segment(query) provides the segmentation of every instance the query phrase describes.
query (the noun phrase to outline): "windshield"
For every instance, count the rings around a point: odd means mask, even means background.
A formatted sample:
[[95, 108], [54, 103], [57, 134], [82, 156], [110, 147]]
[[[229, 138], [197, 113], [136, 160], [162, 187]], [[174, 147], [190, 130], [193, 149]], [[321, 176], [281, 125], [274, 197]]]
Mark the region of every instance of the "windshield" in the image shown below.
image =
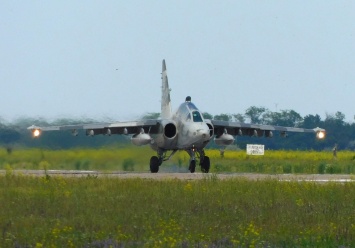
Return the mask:
[[194, 123], [195, 122], [202, 122], [203, 121], [201, 115], [198, 111], [193, 111], [192, 114]]
[[183, 120], [197, 122], [203, 122], [203, 118], [201, 115], [201, 114], [194, 104], [190, 102], [186, 102], [182, 104], [181, 104], [178, 110], [177, 111], [177, 117], [182, 119]]

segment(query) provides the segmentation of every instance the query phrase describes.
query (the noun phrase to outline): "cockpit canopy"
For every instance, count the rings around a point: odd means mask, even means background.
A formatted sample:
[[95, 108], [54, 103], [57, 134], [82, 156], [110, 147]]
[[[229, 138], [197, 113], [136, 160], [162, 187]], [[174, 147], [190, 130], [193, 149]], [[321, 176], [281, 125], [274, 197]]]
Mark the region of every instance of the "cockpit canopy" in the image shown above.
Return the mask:
[[197, 108], [194, 104], [188, 101], [184, 102], [186, 103], [182, 103], [177, 111], [177, 116], [180, 116], [178, 117], [184, 119], [187, 121], [199, 122], [203, 122], [203, 118], [201, 114]]

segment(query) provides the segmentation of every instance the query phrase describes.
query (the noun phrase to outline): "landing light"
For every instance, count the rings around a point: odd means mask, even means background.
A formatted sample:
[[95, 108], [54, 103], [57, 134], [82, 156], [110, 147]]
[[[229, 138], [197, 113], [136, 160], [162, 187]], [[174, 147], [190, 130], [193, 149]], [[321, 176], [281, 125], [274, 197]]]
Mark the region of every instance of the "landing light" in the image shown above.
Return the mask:
[[316, 136], [318, 139], [322, 139], [325, 138], [325, 132], [324, 131], [321, 131], [317, 132]]
[[33, 131], [33, 135], [34, 137], [38, 137], [41, 133], [42, 132], [38, 129], [34, 129]]

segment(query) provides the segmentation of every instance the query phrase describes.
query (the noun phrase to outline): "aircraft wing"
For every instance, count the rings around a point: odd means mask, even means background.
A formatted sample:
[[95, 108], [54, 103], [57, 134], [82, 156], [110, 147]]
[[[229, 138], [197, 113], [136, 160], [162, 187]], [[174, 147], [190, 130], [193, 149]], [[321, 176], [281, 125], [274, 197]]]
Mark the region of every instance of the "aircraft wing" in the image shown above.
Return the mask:
[[63, 131], [68, 130], [72, 131], [73, 135], [77, 135], [77, 130], [86, 130], [86, 135], [92, 136], [101, 134], [105, 135], [118, 134], [137, 134], [142, 132], [147, 133], [157, 133], [160, 125], [161, 120], [155, 119], [147, 119], [149, 120], [130, 121], [124, 122], [104, 123], [82, 124], [69, 125], [57, 126], [49, 126], [41, 127], [33, 125], [26, 129], [31, 130], [34, 136], [38, 136], [44, 131]]
[[317, 138], [324, 138], [325, 134], [325, 129], [320, 128], [318, 127], [313, 129], [309, 129], [293, 127], [275, 126], [271, 125], [253, 124], [237, 122], [229, 121], [210, 120], [214, 127], [214, 132], [217, 136], [226, 132], [231, 135], [236, 135], [243, 136], [241, 135], [252, 136], [256, 136], [261, 137], [263, 136], [268, 137], [272, 137], [274, 131], [279, 132], [281, 136], [286, 136], [288, 132], [316, 133]]

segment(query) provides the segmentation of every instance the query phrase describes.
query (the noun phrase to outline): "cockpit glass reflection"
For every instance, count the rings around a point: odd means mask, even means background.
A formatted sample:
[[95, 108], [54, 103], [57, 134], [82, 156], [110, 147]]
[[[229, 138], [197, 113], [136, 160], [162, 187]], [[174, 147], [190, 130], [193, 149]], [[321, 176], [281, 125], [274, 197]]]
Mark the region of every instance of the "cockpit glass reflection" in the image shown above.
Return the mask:
[[198, 111], [193, 111], [192, 114], [194, 123], [195, 122], [202, 122], [203, 121], [201, 115]]

